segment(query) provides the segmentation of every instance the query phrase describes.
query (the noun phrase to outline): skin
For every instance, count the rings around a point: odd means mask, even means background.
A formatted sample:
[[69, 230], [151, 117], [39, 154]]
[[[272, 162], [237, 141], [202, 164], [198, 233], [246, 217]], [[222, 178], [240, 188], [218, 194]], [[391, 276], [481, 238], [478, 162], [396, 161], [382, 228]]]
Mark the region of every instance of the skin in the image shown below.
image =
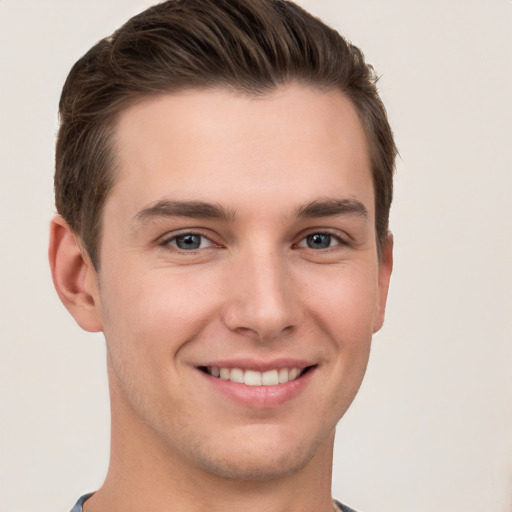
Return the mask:
[[[293, 84], [263, 96], [251, 97], [220, 89], [182, 92], [145, 100], [121, 113], [116, 132], [119, 177], [105, 204], [99, 273], [63, 219], [58, 216], [52, 221], [50, 257], [55, 286], [64, 304], [84, 329], [105, 332], [112, 411], [111, 465], [103, 487], [85, 503], [85, 512], [116, 510], [240, 511], [332, 511], [330, 484], [335, 426], [353, 400], [365, 372], [373, 333], [382, 326], [392, 261], [392, 240], [387, 239], [379, 260], [376, 243], [374, 197], [366, 137], [353, 106], [339, 91], [324, 92]], [[242, 405], [219, 391], [197, 366], [233, 358], [259, 362], [287, 358], [309, 361], [313, 367], [299, 393], [274, 407]], [[199, 249], [182, 249], [185, 233], [198, 234]], [[207, 209], [198, 209], [198, 202], [214, 205], [217, 217]], [[193, 203], [176, 215], [176, 201]], [[327, 247], [312, 245], [320, 233]]]

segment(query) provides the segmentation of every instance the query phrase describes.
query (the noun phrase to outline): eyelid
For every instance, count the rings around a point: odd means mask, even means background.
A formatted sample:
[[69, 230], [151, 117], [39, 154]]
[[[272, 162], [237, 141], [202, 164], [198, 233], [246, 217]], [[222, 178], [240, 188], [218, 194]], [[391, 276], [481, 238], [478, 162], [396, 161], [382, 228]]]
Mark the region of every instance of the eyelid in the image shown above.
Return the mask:
[[[165, 234], [157, 239], [157, 244], [162, 247], [171, 250], [181, 253], [193, 253], [200, 250], [207, 249], [211, 247], [220, 247], [222, 246], [213, 240], [212, 241], [212, 236], [205, 234], [201, 229], [188, 228], [184, 229]], [[195, 235], [209, 241], [208, 247], [202, 247], [195, 249], [185, 250], [171, 244], [171, 242], [175, 240], [180, 237], [186, 236], [189, 235]]]
[[[302, 247], [309, 248], [298, 244], [305, 241], [307, 237], [316, 234], [325, 234], [330, 236], [335, 239], [338, 243], [335, 245], [328, 248], [322, 250], [328, 250], [338, 246], [350, 246], [352, 239], [348, 234], [344, 233], [340, 233], [340, 231], [329, 228], [313, 228], [303, 232], [299, 235], [298, 240], [294, 245], [298, 247]], [[320, 251], [323, 249], [317, 249], [314, 251]]]

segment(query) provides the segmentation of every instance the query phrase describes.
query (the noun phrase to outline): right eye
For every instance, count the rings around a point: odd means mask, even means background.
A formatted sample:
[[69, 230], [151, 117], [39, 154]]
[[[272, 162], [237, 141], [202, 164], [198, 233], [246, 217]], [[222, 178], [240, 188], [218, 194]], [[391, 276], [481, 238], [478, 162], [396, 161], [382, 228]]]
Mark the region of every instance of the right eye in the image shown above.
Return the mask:
[[168, 245], [174, 248], [184, 251], [193, 251], [213, 246], [213, 242], [206, 237], [200, 234], [194, 233], [185, 233], [173, 236], [165, 240], [162, 244], [164, 246]]
[[318, 250], [335, 248], [336, 246], [345, 245], [339, 236], [337, 236], [328, 232], [315, 232], [308, 235], [302, 240], [299, 242], [298, 247], [303, 247]]

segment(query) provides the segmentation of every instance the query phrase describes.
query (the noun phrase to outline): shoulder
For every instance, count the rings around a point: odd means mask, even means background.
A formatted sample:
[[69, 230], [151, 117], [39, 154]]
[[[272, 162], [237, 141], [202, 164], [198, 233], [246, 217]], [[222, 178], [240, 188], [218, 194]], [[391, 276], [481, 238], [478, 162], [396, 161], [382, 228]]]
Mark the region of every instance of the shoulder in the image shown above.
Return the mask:
[[[356, 512], [355, 510], [343, 504], [336, 500], [334, 500], [337, 506], [341, 512]], [[73, 510], [72, 512], [74, 512]]]
[[94, 493], [89, 493], [80, 497], [70, 512], [83, 512], [83, 503]]
[[[83, 512], [83, 503], [94, 493], [89, 493], [80, 497], [70, 512]], [[356, 512], [355, 510], [343, 504], [336, 500], [334, 500], [337, 506], [341, 512]]]

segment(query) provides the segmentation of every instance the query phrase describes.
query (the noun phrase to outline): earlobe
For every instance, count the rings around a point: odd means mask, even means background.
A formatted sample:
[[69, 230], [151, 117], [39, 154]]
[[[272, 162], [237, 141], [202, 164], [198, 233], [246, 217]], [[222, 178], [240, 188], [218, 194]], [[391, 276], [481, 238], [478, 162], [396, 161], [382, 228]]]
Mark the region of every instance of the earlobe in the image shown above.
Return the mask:
[[393, 266], [393, 236], [390, 232], [384, 241], [379, 262], [378, 277], [378, 302], [375, 315], [373, 329], [374, 333], [381, 329], [384, 322], [385, 312], [391, 274]]
[[71, 228], [61, 216], [57, 215], [52, 220], [50, 226], [49, 259], [54, 286], [60, 299], [79, 325], [86, 331], [94, 332], [103, 331], [97, 279], [97, 274], [88, 255], [79, 245]]

